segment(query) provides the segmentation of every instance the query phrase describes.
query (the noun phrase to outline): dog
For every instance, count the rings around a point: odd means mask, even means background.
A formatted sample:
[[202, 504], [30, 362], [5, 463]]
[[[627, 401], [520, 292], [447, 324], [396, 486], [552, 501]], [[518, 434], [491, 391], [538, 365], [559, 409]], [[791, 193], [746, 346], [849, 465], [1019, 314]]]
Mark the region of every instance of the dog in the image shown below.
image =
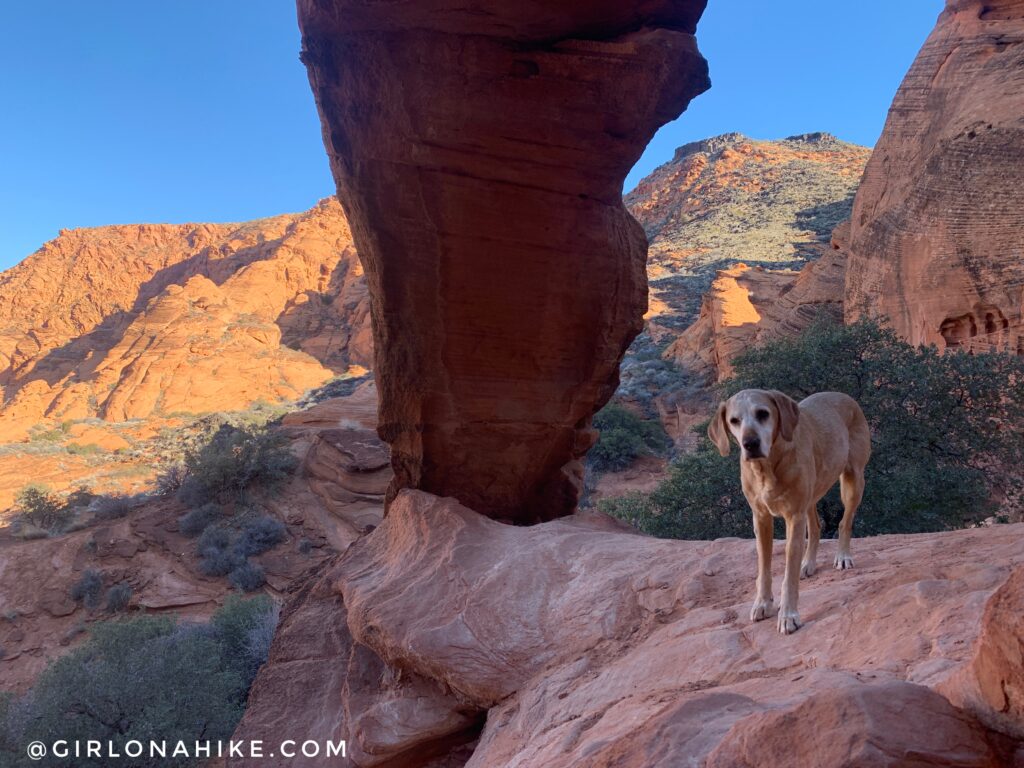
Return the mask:
[[798, 403], [780, 391], [747, 389], [722, 402], [708, 428], [708, 437], [724, 457], [730, 453], [730, 434], [742, 449], [741, 476], [743, 492], [752, 510], [757, 545], [758, 563], [755, 598], [751, 611], [751, 622], [769, 618], [774, 612], [771, 569], [774, 517], [782, 517], [786, 526], [786, 565], [777, 625], [782, 634], [794, 633], [801, 625], [798, 609], [799, 577], [814, 575], [821, 530], [816, 504], [839, 479], [844, 512], [839, 528], [838, 548], [834, 563], [838, 571], [853, 567], [850, 542], [854, 517], [864, 492], [864, 471], [871, 452], [870, 432], [861, 408], [853, 398], [838, 392], [822, 392], [810, 396]]

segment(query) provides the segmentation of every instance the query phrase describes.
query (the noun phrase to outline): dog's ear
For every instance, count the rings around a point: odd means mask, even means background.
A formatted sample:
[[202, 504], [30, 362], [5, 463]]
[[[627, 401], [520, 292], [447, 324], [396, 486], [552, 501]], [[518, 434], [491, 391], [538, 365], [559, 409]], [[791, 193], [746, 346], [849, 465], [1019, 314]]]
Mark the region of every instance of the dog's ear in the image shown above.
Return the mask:
[[771, 397], [776, 406], [779, 416], [779, 430], [783, 439], [787, 441], [791, 441], [796, 427], [799, 420], [799, 409], [797, 403], [791, 398], [785, 394], [774, 389], [771, 393]]
[[708, 428], [708, 437], [717, 448], [721, 456], [725, 457], [729, 455], [731, 447], [729, 437], [729, 432], [726, 426], [726, 402], [721, 402], [714, 417], [712, 419]]

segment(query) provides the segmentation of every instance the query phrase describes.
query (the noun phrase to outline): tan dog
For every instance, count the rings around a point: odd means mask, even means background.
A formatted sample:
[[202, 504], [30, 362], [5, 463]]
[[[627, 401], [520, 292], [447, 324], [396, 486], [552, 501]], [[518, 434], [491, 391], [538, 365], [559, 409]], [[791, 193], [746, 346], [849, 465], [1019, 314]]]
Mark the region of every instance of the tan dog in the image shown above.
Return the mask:
[[821, 527], [815, 505], [839, 479], [844, 512], [840, 527], [835, 569], [851, 568], [850, 541], [855, 512], [862, 499], [865, 467], [870, 455], [870, 433], [864, 416], [856, 401], [843, 393], [823, 392], [811, 396], [798, 403], [779, 391], [743, 390], [721, 404], [707, 432], [723, 457], [729, 454], [731, 434], [742, 448], [741, 475], [743, 492], [752, 509], [759, 558], [755, 600], [751, 612], [751, 621], [763, 620], [774, 613], [771, 570], [773, 539], [773, 517], [782, 517], [786, 525], [786, 567], [777, 629], [786, 635], [800, 628], [798, 609], [798, 578], [814, 574]]

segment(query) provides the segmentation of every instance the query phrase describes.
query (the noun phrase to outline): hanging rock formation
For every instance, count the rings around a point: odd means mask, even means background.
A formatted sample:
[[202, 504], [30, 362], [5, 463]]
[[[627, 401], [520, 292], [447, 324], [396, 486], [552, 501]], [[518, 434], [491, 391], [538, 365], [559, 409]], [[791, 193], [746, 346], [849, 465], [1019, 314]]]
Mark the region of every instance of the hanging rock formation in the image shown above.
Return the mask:
[[298, 0], [304, 55], [322, 121], [324, 142], [369, 283], [380, 396], [380, 434], [391, 446], [395, 477], [388, 498], [407, 486], [453, 497], [491, 517], [530, 522], [569, 514], [577, 501], [583, 455], [596, 439], [589, 418], [614, 392], [621, 355], [640, 329], [646, 305], [645, 233], [626, 211], [620, 199], [623, 179], [659, 126], [674, 118], [710, 83], [693, 34], [705, 0], [503, 2], [499, 0], [364, 2], [353, 0]]
[[846, 315], [850, 319], [866, 312], [887, 315], [894, 329], [911, 342], [1024, 353], [1024, 183], [1024, 121], [1024, 0], [950, 0], [896, 95], [882, 135], [869, 162], [854, 205], [845, 294]]

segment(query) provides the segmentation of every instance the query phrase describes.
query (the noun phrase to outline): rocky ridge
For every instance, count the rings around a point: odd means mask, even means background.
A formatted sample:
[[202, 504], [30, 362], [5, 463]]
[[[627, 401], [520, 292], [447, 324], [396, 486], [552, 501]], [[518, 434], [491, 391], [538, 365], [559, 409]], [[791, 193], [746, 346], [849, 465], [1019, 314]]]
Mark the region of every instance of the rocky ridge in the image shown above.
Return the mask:
[[308, 212], [234, 225], [126, 225], [67, 231], [0, 277], [0, 386], [4, 391], [0, 422], [6, 442], [23, 437], [38, 424], [98, 418], [114, 422], [186, 412], [196, 413], [242, 409], [257, 401], [294, 400], [313, 387], [354, 365], [369, 365], [372, 356], [366, 289], [346, 221], [336, 200], [325, 200]]

